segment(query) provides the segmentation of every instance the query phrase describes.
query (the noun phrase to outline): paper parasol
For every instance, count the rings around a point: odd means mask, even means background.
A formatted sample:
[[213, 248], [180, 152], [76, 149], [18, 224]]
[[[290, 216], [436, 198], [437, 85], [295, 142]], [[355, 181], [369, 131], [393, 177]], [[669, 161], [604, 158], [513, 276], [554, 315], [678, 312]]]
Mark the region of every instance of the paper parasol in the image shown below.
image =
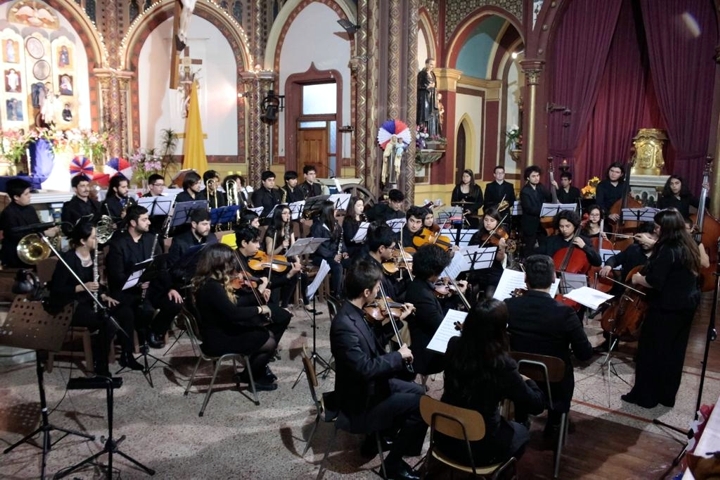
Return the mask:
[[391, 139], [392, 135], [396, 135], [407, 146], [411, 141], [411, 135], [410, 131], [405, 123], [399, 120], [388, 120], [383, 123], [378, 132], [377, 138], [379, 146], [384, 149]]
[[110, 175], [98, 172], [96, 172], [92, 178], [92, 182], [93, 182], [100, 186], [100, 187], [107, 188], [109, 187], [110, 177]]
[[115, 176], [117, 174], [122, 174], [125, 178], [130, 179], [132, 178], [133, 170], [131, 163], [127, 159], [121, 158], [111, 158], [108, 163], [104, 165], [104, 172], [111, 176]]
[[84, 175], [91, 179], [93, 178], [94, 174], [94, 167], [92, 162], [86, 157], [77, 156], [72, 159], [69, 167], [71, 176]]

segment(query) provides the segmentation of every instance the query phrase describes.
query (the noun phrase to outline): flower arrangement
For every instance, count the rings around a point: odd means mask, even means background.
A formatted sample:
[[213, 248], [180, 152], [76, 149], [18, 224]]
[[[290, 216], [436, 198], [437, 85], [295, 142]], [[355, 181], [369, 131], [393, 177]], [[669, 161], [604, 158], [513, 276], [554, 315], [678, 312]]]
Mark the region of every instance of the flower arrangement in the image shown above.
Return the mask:
[[27, 150], [27, 144], [31, 139], [31, 135], [26, 133], [22, 130], [2, 130], [0, 133], [0, 153], [11, 163], [15, 165], [20, 163]]
[[506, 133], [507, 141], [507, 146], [508, 150], [516, 150], [522, 148], [522, 134], [519, 125], [513, 125], [508, 128]]
[[417, 126], [416, 133], [416, 147], [419, 149], [444, 149], [447, 143], [447, 138], [443, 137], [439, 135], [431, 135], [427, 132], [427, 128], [424, 126]]
[[129, 160], [133, 169], [133, 176], [135, 179], [146, 180], [154, 173], [158, 173], [162, 170], [163, 166], [161, 161], [162, 157], [156, 154], [154, 149], [137, 149], [134, 154], [130, 155]]
[[42, 139], [46, 140], [50, 143], [53, 153], [69, 153], [69, 154], [86, 156], [97, 161], [103, 161], [104, 156], [107, 151], [108, 137], [108, 133], [100, 133], [87, 129], [72, 129], [63, 131], [54, 129], [39, 128], [31, 130], [30, 135], [30, 140], [35, 141]]
[[588, 180], [588, 184], [580, 190], [584, 198], [594, 198], [596, 194], [596, 188], [600, 181], [599, 177], [593, 177]]

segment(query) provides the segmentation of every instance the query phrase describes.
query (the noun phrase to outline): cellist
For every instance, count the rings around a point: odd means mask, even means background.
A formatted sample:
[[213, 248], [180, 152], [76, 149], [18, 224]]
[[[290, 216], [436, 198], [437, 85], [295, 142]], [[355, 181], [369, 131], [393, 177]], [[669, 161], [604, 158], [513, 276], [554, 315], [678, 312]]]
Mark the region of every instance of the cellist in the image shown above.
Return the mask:
[[[590, 266], [600, 266], [602, 262], [599, 253], [594, 249], [590, 240], [585, 236], [578, 234], [576, 236], [576, 231], [580, 226], [580, 218], [574, 211], [564, 210], [556, 215], [554, 223], [557, 234], [548, 238], [542, 247], [538, 249], [538, 253], [544, 254], [552, 257], [562, 249], [574, 245], [574, 248], [582, 251], [586, 257]], [[560, 268], [559, 263], [556, 267]]]

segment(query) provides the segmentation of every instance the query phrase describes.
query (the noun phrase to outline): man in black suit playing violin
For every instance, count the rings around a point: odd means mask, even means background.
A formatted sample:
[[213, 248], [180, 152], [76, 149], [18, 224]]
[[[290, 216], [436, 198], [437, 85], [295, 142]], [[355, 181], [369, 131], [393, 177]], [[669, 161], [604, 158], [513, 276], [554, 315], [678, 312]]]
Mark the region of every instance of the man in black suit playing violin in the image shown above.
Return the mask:
[[423, 221], [428, 211], [427, 209], [418, 206], [414, 206], [409, 208], [406, 214], [406, 222], [401, 231], [401, 241], [403, 248], [410, 248], [408, 247], [416, 248], [413, 241], [414, 237], [421, 233], [423, 229]]

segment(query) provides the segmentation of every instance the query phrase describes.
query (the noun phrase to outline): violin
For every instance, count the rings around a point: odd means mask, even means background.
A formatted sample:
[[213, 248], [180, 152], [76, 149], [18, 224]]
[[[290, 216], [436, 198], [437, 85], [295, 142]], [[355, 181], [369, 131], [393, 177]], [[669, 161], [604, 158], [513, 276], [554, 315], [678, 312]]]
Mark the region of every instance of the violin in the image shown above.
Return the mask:
[[248, 260], [248, 267], [254, 271], [262, 271], [268, 268], [277, 273], [282, 273], [288, 270], [288, 268], [292, 266], [292, 263], [288, 261], [286, 257], [282, 255], [274, 255], [271, 260], [269, 255], [262, 251], [258, 251], [255, 255]]
[[234, 290], [242, 290], [249, 291], [257, 288], [259, 283], [261, 283], [261, 279], [251, 276], [247, 276], [242, 272], [238, 272], [235, 276], [231, 278], [231, 284]]
[[438, 233], [434, 233], [429, 229], [424, 227], [418, 234], [413, 237], [413, 244], [418, 248], [427, 244], [436, 244], [446, 251], [450, 249], [453, 245], [452, 240], [448, 237]]
[[388, 318], [388, 307], [390, 313], [395, 319], [399, 319], [402, 315], [404, 304], [395, 302], [390, 298], [388, 298], [387, 306], [381, 299], [376, 299], [376, 301], [366, 305], [363, 309], [367, 320], [371, 323], [376, 322], [382, 322]]
[[413, 259], [412, 255], [406, 251], [395, 250], [393, 253], [393, 257], [392, 260], [384, 262], [382, 264], [383, 271], [388, 275], [392, 275], [396, 273], [402, 269], [410, 269], [410, 264], [412, 263]]
[[489, 244], [495, 246], [499, 246], [500, 240], [509, 240], [509, 235], [503, 227], [499, 227], [493, 231], [495, 232], [486, 232], [480, 236], [480, 240], [482, 244]]

